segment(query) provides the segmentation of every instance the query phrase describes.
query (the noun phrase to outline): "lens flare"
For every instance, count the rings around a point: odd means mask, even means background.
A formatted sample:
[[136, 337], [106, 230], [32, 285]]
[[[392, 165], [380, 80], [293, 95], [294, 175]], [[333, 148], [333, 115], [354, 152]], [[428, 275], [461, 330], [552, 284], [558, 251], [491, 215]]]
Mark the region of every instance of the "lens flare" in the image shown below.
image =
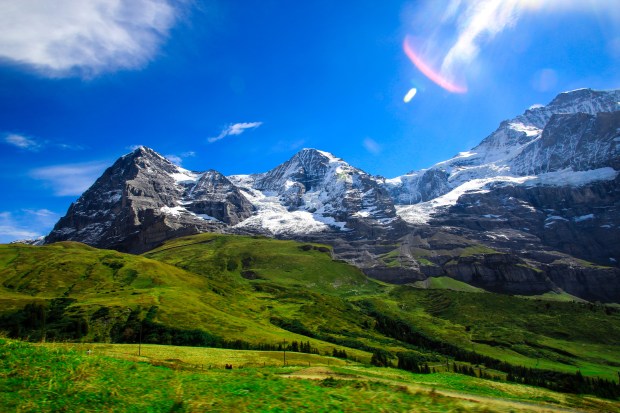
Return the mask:
[[441, 74], [434, 70], [426, 63], [422, 59], [414, 50], [411, 44], [409, 36], [404, 38], [403, 49], [405, 53], [414, 65], [427, 77], [432, 81], [449, 92], [456, 93], [467, 93], [467, 87], [454, 83], [447, 79]]
[[409, 103], [417, 93], [417, 89], [415, 88], [411, 88], [404, 97], [403, 99], [404, 103]]

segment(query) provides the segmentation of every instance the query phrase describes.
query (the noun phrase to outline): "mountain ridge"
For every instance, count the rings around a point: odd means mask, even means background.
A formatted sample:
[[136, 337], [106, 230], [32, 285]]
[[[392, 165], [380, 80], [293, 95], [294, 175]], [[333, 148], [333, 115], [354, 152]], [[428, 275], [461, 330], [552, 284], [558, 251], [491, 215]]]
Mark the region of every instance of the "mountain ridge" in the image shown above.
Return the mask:
[[[584, 89], [560, 94], [547, 106], [528, 109], [523, 114], [505, 122], [473, 149], [425, 170], [390, 179], [373, 176], [324, 151], [305, 147], [279, 166], [260, 174], [225, 176], [216, 171], [193, 172], [175, 165], [151, 149], [142, 147], [118, 159], [69, 210], [46, 239], [48, 243], [67, 239], [132, 253], [148, 251], [170, 238], [204, 232], [255, 234], [328, 243], [334, 246], [334, 256], [352, 263], [376, 278], [398, 283], [415, 282], [431, 276], [450, 276], [487, 289], [523, 293], [539, 293], [556, 289], [602, 300], [620, 300], [620, 245], [613, 239], [620, 239], [620, 194], [617, 189], [620, 162], [620, 90], [598, 91]], [[473, 248], [484, 252], [465, 257], [460, 253]], [[567, 276], [557, 275], [569, 267]]]

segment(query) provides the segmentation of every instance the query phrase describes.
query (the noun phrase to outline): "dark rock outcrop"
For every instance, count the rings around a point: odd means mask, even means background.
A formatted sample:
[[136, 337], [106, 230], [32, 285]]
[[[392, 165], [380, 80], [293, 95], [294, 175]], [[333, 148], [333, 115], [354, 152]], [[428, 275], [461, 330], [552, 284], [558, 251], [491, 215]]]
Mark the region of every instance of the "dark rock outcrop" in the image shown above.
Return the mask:
[[217, 231], [222, 229], [224, 224], [216, 220], [205, 220], [191, 213], [179, 204], [187, 188], [179, 176], [184, 176], [185, 172], [149, 148], [140, 147], [133, 152], [117, 160], [69, 209], [66, 215], [60, 219], [46, 239], [46, 243], [68, 240], [83, 242], [96, 247], [114, 249], [125, 252], [137, 253], [146, 251], [171, 238], [208, 231]]

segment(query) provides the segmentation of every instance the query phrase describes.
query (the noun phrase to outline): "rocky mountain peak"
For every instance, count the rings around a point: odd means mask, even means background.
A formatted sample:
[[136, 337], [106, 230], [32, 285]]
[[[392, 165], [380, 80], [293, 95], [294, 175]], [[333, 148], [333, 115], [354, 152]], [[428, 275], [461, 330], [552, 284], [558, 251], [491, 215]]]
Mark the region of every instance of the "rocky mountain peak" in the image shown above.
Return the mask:
[[312, 148], [304, 148], [297, 153], [291, 158], [299, 160], [300, 163], [306, 165], [311, 165], [317, 162], [322, 162], [343, 161], [339, 158], [336, 157], [331, 153]]
[[256, 175], [256, 179], [255, 188], [262, 190], [280, 191], [283, 187], [287, 189], [293, 186], [303, 187], [302, 190], [306, 192], [321, 186], [328, 175], [332, 173], [348, 171], [354, 169], [347, 163], [327, 152], [320, 151], [315, 149], [306, 148], [299, 151], [287, 161], [266, 173], [262, 174]]
[[510, 155], [514, 149], [531, 142], [539, 137], [542, 131], [553, 115], [583, 113], [592, 115], [602, 112], [611, 112], [620, 110], [620, 90], [600, 91], [589, 89], [580, 89], [572, 91], [560, 93], [547, 106], [539, 106], [528, 109], [521, 115], [501, 123], [498, 129], [472, 150], [479, 153], [487, 161], [493, 161]]
[[547, 106], [548, 108], [558, 112], [562, 110], [573, 112], [580, 112], [592, 114], [598, 112], [606, 112], [618, 110], [620, 95], [620, 90], [614, 90], [602, 91], [585, 88], [559, 93]]
[[[139, 253], [154, 247], [166, 239], [206, 231], [227, 231], [239, 233], [264, 234], [332, 243], [335, 256], [359, 265], [367, 274], [396, 282], [410, 282], [430, 276], [453, 276], [486, 288], [517, 293], [540, 293], [553, 288], [595, 299], [616, 299], [620, 291], [618, 247], [620, 222], [618, 182], [620, 178], [620, 91], [600, 92], [586, 89], [559, 94], [548, 106], [530, 108], [521, 115], [504, 122], [477, 147], [427, 169], [392, 179], [373, 177], [329, 153], [310, 148], [302, 149], [288, 160], [266, 173], [225, 177], [217, 171], [191, 172], [172, 163], [151, 149], [143, 146], [120, 158], [73, 204], [45, 241], [77, 240], [95, 246]], [[575, 258], [590, 260], [605, 267], [588, 266]]]

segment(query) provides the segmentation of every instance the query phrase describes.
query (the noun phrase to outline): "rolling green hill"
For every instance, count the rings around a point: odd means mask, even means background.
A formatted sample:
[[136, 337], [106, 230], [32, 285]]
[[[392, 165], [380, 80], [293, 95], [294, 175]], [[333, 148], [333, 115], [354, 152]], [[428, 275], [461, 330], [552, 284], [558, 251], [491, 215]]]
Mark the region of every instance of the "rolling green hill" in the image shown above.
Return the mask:
[[309, 353], [334, 354], [369, 363], [395, 365], [414, 370], [428, 363], [438, 371], [453, 370], [504, 380], [509, 379], [569, 391], [593, 391], [593, 387], [571, 388], [577, 371], [583, 376], [617, 381], [620, 364], [620, 313], [616, 308], [587, 303], [550, 301], [493, 294], [434, 279], [422, 288], [388, 285], [368, 278], [354, 266], [332, 260], [329, 246], [244, 236], [203, 234], [172, 240], [140, 257], [66, 242], [40, 247], [17, 245], [0, 245], [0, 328], [12, 336], [36, 341], [67, 340], [89, 342], [150, 343], [272, 350], [284, 347]]
[[[618, 402], [592, 397], [581, 397], [519, 384], [494, 382], [453, 373], [416, 374], [394, 369], [370, 367], [321, 356], [299, 355], [287, 368], [273, 363], [270, 352], [145, 345], [142, 357], [135, 355], [136, 346], [103, 344], [31, 344], [0, 338], [0, 407], [1, 411], [71, 412], [94, 411], [137, 412], [284, 412], [312, 411], [321, 412], [345, 411], [368, 412], [386, 411], [393, 412], [564, 412], [569, 411], [592, 412], [620, 412]], [[234, 370], [222, 369], [223, 362], [234, 362]], [[85, 349], [93, 350], [90, 356]]]

